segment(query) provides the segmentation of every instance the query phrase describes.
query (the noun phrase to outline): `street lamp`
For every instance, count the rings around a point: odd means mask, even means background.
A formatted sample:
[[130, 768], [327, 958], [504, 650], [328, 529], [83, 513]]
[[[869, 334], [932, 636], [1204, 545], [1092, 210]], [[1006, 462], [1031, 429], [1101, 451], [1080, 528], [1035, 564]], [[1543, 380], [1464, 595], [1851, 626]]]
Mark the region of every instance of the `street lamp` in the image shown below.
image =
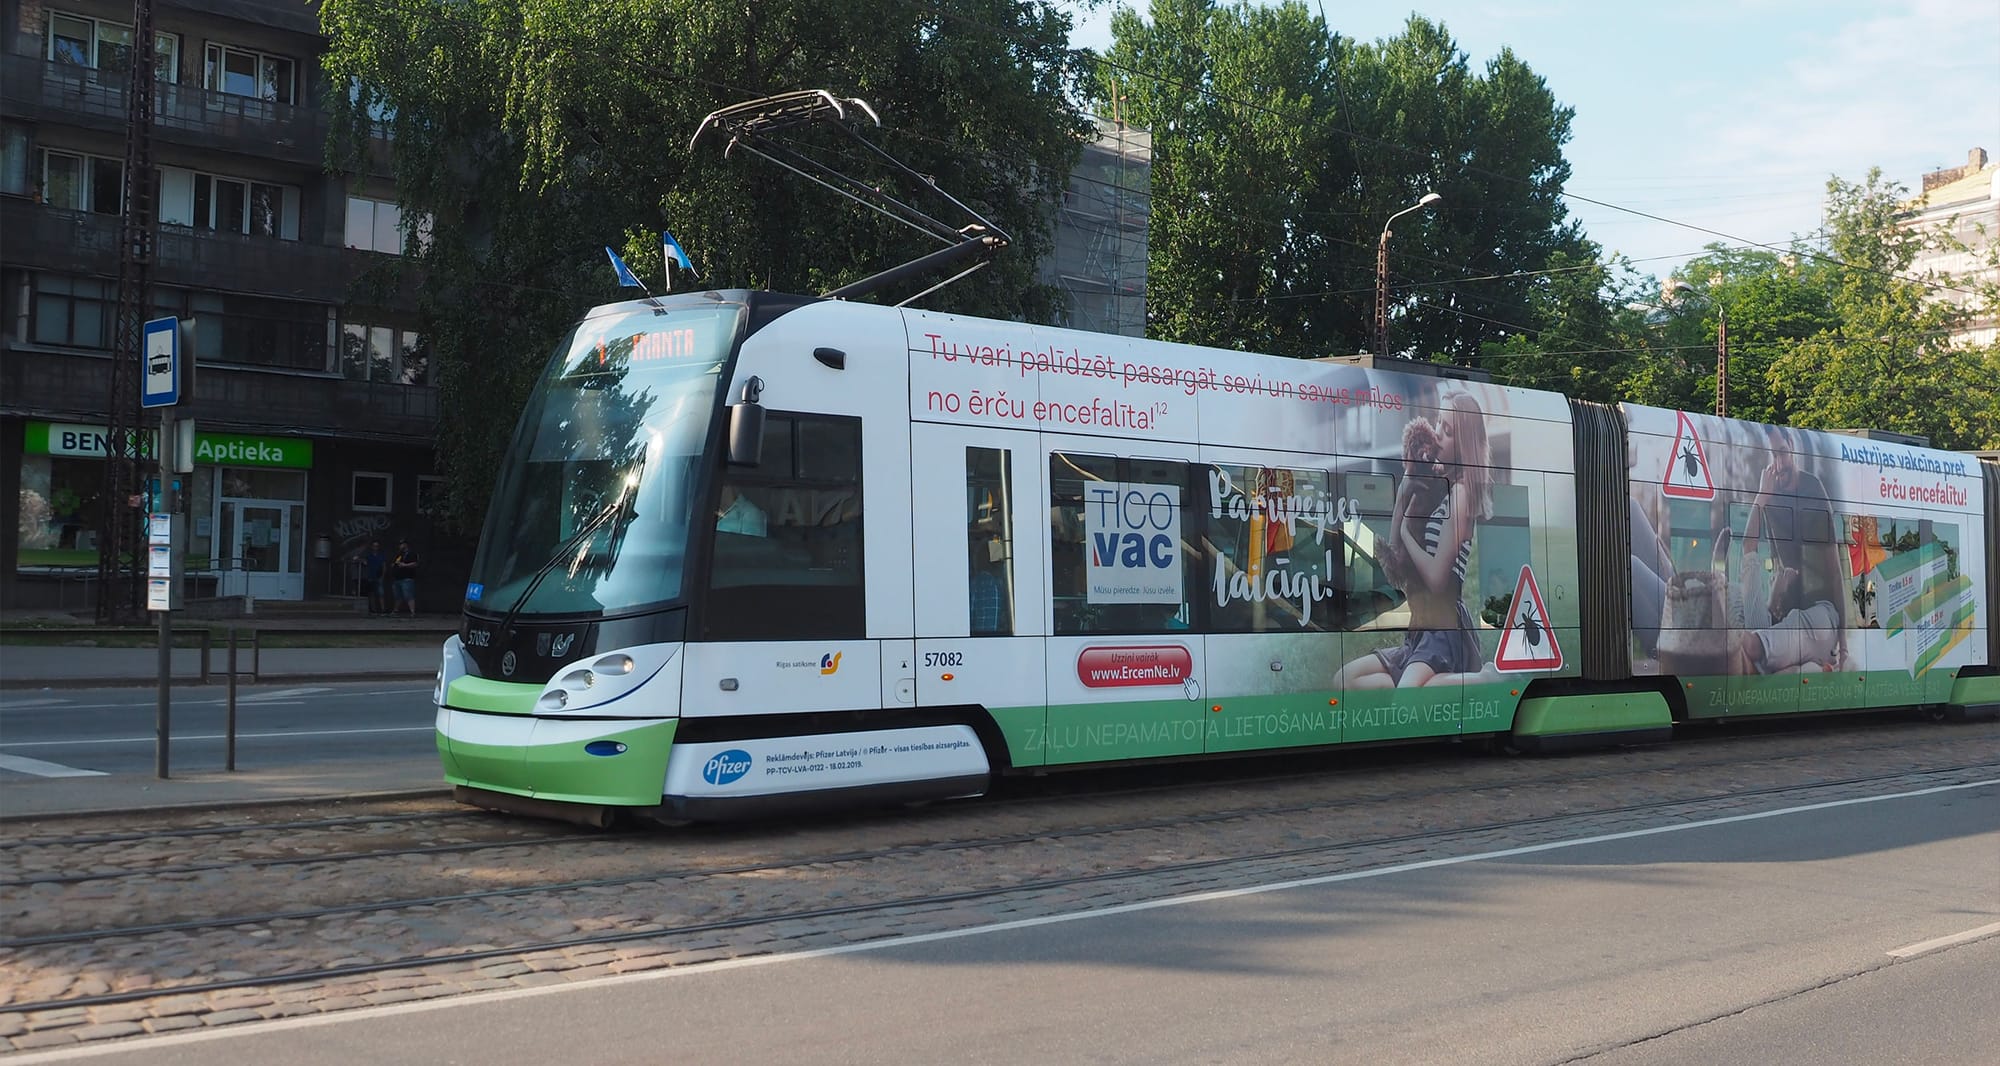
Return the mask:
[[1379, 238], [1376, 271], [1376, 295], [1375, 322], [1379, 355], [1385, 359], [1388, 354], [1387, 277], [1387, 246], [1391, 231], [1390, 227], [1396, 219], [1427, 206], [1441, 199], [1441, 195], [1435, 192], [1427, 192], [1414, 204], [1391, 215], [1384, 225]]
[[[1717, 362], [1716, 393], [1716, 414], [1721, 417], [1727, 417], [1728, 395], [1728, 357], [1726, 309], [1722, 302], [1712, 291], [1696, 292], [1717, 311], [1718, 320], [1716, 335]], [[1671, 301], [1677, 301], [1681, 294], [1693, 290], [1693, 286], [1682, 284], [1670, 286], [1662, 295]]]

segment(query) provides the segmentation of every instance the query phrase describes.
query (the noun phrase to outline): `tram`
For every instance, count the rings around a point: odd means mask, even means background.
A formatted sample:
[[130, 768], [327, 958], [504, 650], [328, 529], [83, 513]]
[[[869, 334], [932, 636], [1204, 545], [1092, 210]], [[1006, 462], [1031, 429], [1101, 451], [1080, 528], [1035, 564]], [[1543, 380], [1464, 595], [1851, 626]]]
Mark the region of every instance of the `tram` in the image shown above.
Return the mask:
[[502, 464], [455, 635], [445, 642], [435, 695], [442, 770], [461, 802], [602, 824], [620, 811], [674, 821], [749, 816], [782, 808], [975, 796], [1002, 774], [1354, 744], [1481, 739], [1532, 750], [1665, 739], [1681, 721], [1915, 706], [1953, 717], [2000, 714], [1995, 597], [2000, 466], [1972, 457], [1854, 436], [1807, 432], [1329, 360], [1305, 361], [863, 303], [745, 291], [706, 291], [596, 307], [557, 343]]

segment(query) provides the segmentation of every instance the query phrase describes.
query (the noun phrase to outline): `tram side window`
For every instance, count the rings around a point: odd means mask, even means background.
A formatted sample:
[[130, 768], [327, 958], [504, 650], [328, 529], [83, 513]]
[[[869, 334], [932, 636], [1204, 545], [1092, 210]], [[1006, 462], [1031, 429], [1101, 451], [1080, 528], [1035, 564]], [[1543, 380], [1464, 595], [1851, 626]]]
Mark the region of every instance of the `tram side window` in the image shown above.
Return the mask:
[[1050, 515], [1054, 624], [1056, 634], [1131, 634], [1184, 632], [1194, 628], [1195, 603], [1200, 601], [1192, 563], [1198, 552], [1187, 539], [1197, 531], [1187, 464], [1163, 460], [1133, 459], [1054, 453], [1050, 457], [1051, 488]]
[[1204, 586], [1211, 594], [1208, 632], [1231, 633], [1338, 631], [1342, 625], [1342, 571], [1345, 537], [1337, 522], [1330, 475], [1323, 471], [1222, 464], [1205, 467], [1208, 490], [1206, 516], [1201, 539], [1206, 563]]
[[724, 475], [714, 511], [715, 538], [704, 611], [704, 636], [717, 640], [782, 639], [858, 639], [865, 635], [862, 527], [861, 430], [859, 419], [771, 413], [766, 418], [761, 463], [755, 468], [729, 468]]
[[1007, 450], [970, 447], [966, 449], [967, 471], [968, 579], [970, 622], [971, 635], [1011, 635], [1014, 631], [1013, 543], [1011, 454]]
[[1343, 476], [1345, 496], [1353, 501], [1351, 514], [1343, 524], [1342, 569], [1344, 599], [1346, 608], [1345, 628], [1357, 631], [1407, 626], [1404, 591], [1387, 574], [1386, 556], [1391, 536], [1390, 522], [1396, 490], [1395, 479], [1388, 474], [1355, 472]]

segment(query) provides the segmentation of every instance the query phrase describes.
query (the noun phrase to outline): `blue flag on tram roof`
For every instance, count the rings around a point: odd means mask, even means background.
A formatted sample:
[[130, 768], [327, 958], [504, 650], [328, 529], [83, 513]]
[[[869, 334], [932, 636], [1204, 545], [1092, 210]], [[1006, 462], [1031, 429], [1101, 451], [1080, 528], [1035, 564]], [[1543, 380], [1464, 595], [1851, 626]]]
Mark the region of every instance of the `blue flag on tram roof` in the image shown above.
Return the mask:
[[615, 270], [621, 287], [644, 287], [622, 259], [611, 246], [605, 246], [605, 251]]
[[662, 236], [664, 255], [667, 261], [677, 264], [680, 268], [693, 276], [694, 272], [691, 262], [680, 245], [670, 232], [663, 230]]

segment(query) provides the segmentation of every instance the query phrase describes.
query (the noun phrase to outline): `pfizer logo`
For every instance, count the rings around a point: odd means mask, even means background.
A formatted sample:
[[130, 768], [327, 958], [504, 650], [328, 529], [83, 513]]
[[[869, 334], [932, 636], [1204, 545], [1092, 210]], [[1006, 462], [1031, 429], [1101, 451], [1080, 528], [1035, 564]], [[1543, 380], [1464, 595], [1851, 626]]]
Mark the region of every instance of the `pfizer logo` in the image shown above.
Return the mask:
[[708, 759], [702, 770], [703, 780], [712, 785], [726, 785], [736, 782], [748, 773], [752, 764], [752, 755], [740, 749], [730, 749]]

